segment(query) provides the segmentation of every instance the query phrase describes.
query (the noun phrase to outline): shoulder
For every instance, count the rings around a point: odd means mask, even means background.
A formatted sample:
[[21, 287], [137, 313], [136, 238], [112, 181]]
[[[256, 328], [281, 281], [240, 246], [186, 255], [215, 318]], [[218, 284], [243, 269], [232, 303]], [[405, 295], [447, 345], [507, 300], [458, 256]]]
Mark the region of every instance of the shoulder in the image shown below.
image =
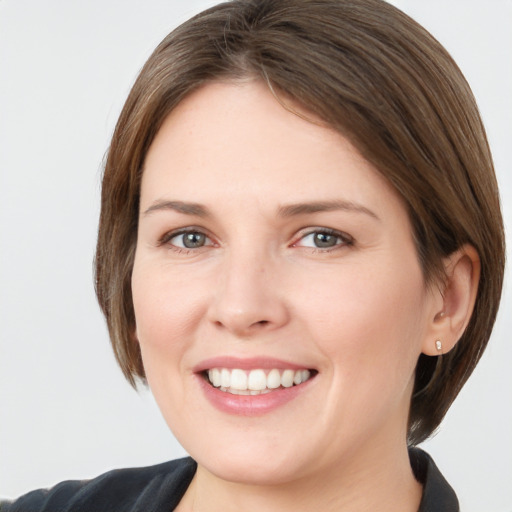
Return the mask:
[[452, 488], [443, 476], [430, 456], [422, 450], [417, 448], [409, 448], [409, 455], [412, 468], [415, 476], [418, 481], [423, 484], [423, 494], [420, 506], [419, 512], [460, 512], [457, 496]]
[[196, 464], [190, 457], [148, 467], [120, 469], [110, 471], [90, 480], [78, 481], [65, 481], [52, 488], [33, 491], [11, 502], [0, 502], [0, 512], [88, 512], [93, 510], [97, 512], [156, 512], [160, 510], [172, 510], [180, 500], [189, 485], [196, 470]]

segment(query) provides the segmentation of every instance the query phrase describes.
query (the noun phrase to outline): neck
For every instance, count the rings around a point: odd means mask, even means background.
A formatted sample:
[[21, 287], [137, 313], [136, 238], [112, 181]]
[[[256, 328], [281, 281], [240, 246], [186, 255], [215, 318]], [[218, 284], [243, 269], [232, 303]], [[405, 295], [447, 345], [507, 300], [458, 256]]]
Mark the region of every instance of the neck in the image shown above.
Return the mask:
[[229, 482], [218, 477], [200, 465], [192, 482], [177, 510], [181, 512], [208, 512], [220, 510], [224, 512], [238, 511], [251, 512], [304, 512], [314, 510], [352, 512], [366, 510], [417, 512], [421, 498], [422, 487], [415, 479], [412, 472], [405, 442], [399, 448], [386, 444], [375, 447], [362, 457], [360, 452], [357, 459], [348, 457], [339, 466], [331, 468], [321, 474], [317, 473], [285, 483], [264, 485], [256, 485], [240, 482]]

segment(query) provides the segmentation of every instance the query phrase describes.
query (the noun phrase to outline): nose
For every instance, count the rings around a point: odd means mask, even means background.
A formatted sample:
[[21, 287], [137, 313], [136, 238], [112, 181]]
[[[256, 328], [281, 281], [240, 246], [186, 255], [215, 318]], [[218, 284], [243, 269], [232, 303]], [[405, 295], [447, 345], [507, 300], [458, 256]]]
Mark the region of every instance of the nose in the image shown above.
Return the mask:
[[217, 280], [218, 285], [213, 293], [207, 316], [210, 321], [218, 328], [224, 329], [237, 337], [250, 337], [256, 334], [274, 330], [286, 324], [289, 320], [289, 309], [285, 302], [286, 295], [277, 263], [261, 254], [252, 253], [247, 255], [233, 254], [224, 261]]

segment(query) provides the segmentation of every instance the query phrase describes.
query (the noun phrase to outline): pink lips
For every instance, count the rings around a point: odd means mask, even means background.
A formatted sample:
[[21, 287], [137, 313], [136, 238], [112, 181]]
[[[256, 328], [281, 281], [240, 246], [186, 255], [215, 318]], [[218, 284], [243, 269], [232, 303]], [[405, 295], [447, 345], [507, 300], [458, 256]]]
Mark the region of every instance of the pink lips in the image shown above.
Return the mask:
[[215, 367], [230, 368], [232, 369], [237, 368], [245, 370], [249, 370], [258, 368], [263, 369], [270, 369], [274, 368], [283, 369], [289, 369], [296, 370], [305, 368], [305, 367], [279, 359], [259, 357], [257, 358], [251, 358], [221, 357], [214, 357], [201, 362], [194, 368], [194, 372], [201, 372]]
[[221, 390], [212, 386], [204, 377], [204, 371], [213, 368], [221, 368], [250, 370], [255, 369], [288, 369], [295, 370], [306, 369], [306, 367], [278, 359], [260, 358], [241, 359], [230, 357], [217, 357], [203, 361], [194, 368], [199, 386], [207, 399], [216, 409], [229, 414], [244, 416], [256, 416], [263, 415], [283, 406], [290, 401], [297, 397], [308, 388], [313, 378], [298, 385], [286, 388], [279, 388], [268, 393], [253, 395], [235, 395]]

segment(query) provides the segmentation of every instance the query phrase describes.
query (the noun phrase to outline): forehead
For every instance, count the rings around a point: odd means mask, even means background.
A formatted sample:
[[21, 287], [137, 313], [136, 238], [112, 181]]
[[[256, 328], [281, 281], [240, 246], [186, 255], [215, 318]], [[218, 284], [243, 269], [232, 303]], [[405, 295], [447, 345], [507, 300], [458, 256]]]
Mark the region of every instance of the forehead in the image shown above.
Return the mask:
[[348, 140], [338, 132], [321, 124], [295, 102], [286, 98], [283, 105], [261, 81], [239, 83], [209, 83], [185, 98], [167, 117], [152, 143], [145, 161], [142, 185], [142, 202], [146, 203], [168, 193], [176, 197], [207, 202], [214, 199], [213, 193], [229, 198], [230, 202], [247, 199], [248, 195], [259, 198], [259, 202], [297, 202], [307, 200], [343, 199], [358, 202], [370, 201], [374, 206], [398, 198], [385, 179], [359, 153]]

